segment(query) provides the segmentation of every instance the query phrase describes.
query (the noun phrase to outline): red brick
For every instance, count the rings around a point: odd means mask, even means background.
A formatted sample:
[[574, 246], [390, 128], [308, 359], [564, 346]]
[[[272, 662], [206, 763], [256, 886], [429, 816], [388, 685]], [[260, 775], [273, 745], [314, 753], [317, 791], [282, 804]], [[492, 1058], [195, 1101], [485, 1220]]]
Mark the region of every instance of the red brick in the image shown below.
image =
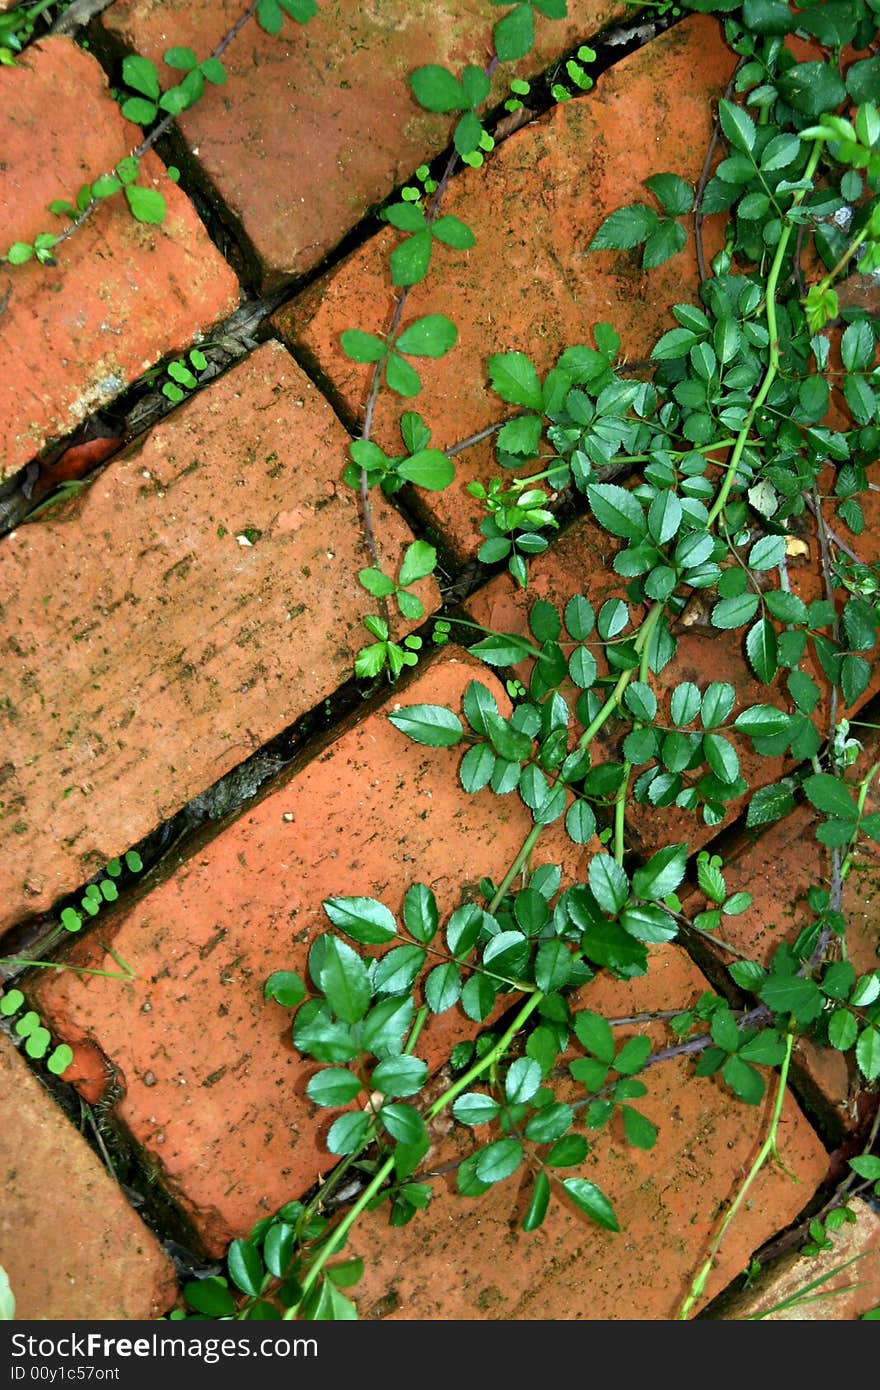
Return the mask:
[[[365, 1259], [364, 1277], [352, 1291], [362, 1317], [416, 1320], [674, 1320], [726, 1209], [763, 1141], [770, 1106], [746, 1107], [711, 1080], [693, 1076], [691, 1062], [677, 1058], [642, 1073], [650, 1094], [635, 1105], [659, 1127], [658, 1143], [650, 1151], [628, 1147], [615, 1117], [609, 1129], [599, 1131], [582, 1168], [556, 1171], [561, 1176], [583, 1176], [598, 1185], [614, 1205], [621, 1232], [605, 1232], [557, 1196], [538, 1232], [520, 1230], [531, 1187], [521, 1174], [470, 1200], [457, 1195], [454, 1171], [436, 1181], [432, 1204], [404, 1228], [389, 1228], [386, 1207], [361, 1216], [352, 1231], [345, 1253]], [[709, 1299], [745, 1268], [753, 1251], [795, 1218], [826, 1175], [826, 1153], [790, 1095], [786, 1096], [780, 1130], [781, 1159], [797, 1182], [772, 1163], [763, 1168], [742, 1211], [731, 1224], [705, 1293]], [[603, 975], [579, 992], [578, 1004], [614, 1017], [692, 1003], [708, 983], [678, 949], [655, 948], [648, 976], [624, 983]], [[457, 1125], [444, 1148], [428, 1158], [432, 1168], [459, 1160], [494, 1136], [487, 1128], [472, 1133]], [[647, 1032], [658, 1047], [667, 1045], [657, 1024], [615, 1028], [616, 1039]]]
[[169, 1311], [177, 1297], [176, 1271], [157, 1241], [129, 1205], [122, 1191], [6, 1037], [0, 1034], [0, 1171], [4, 1196], [0, 1217], [0, 1265], [6, 1270], [16, 1302], [16, 1321], [55, 1321], [152, 1320]]
[[[397, 421], [403, 407], [418, 408], [434, 431], [434, 443], [447, 448], [512, 413], [487, 386], [486, 358], [496, 351], [523, 350], [545, 371], [566, 346], [590, 341], [594, 323], [608, 320], [622, 335], [622, 352], [632, 359], [642, 357], [671, 321], [670, 305], [695, 298], [698, 280], [693, 245], [658, 269], [643, 273], [636, 254], [584, 253], [599, 224], [615, 207], [647, 197], [641, 180], [659, 171], [673, 171], [694, 183], [699, 175], [712, 129], [712, 106], [732, 71], [734, 60], [713, 18], [692, 16], [600, 77], [595, 91], [564, 104], [504, 142], [484, 169], [465, 172], [454, 180], [442, 207], [469, 223], [477, 241], [468, 253], [437, 253], [437, 267], [408, 295], [404, 323], [427, 312], [445, 312], [459, 328], [458, 345], [440, 361], [418, 360], [424, 389], [411, 403], [385, 390], [380, 396], [373, 437], [387, 448], [397, 442]], [[378, 333], [386, 331], [393, 302], [387, 259], [397, 234], [385, 230], [275, 316], [280, 334], [319, 364], [353, 416], [361, 416], [372, 370], [349, 363], [338, 344], [341, 331], [355, 327]], [[417, 503], [459, 559], [473, 555], [479, 543], [479, 509], [464, 487], [477, 476], [485, 482], [499, 470], [490, 447], [486, 443], [457, 457], [457, 480], [441, 494], [416, 494]]]
[[[857, 1320], [880, 1302], [880, 1217], [868, 1203], [856, 1197], [850, 1204], [856, 1218], [855, 1223], [842, 1226], [832, 1235], [833, 1249], [814, 1256], [803, 1256], [796, 1253], [785, 1255], [764, 1270], [748, 1290], [720, 1301], [711, 1317], [723, 1320]], [[810, 1290], [804, 1302], [781, 1309], [778, 1305], [803, 1291], [818, 1280], [822, 1281]]]
[[[329, 406], [279, 344], [266, 344], [113, 461], [93, 485], [53, 518], [20, 528], [5, 540], [0, 557], [1, 626], [8, 654], [3, 711], [6, 771], [3, 795], [7, 841], [15, 850], [4, 857], [1, 925], [51, 905], [324, 698], [351, 676], [355, 652], [368, 637], [360, 622], [376, 605], [359, 584], [356, 571], [369, 562], [354, 491], [340, 482], [348, 438]], [[411, 534], [394, 510], [379, 497], [373, 505], [381, 555], [395, 572]], [[428, 608], [438, 601], [433, 579], [419, 589]], [[250, 527], [261, 534], [253, 545], [239, 543]]]
[[[109, 944], [138, 972], [132, 985], [66, 973], [35, 982], [34, 994], [57, 1036], [76, 1048], [85, 1039], [117, 1068], [125, 1092], [115, 1111], [210, 1249], [218, 1254], [232, 1236], [247, 1232], [256, 1219], [307, 1189], [331, 1162], [322, 1142], [330, 1121], [303, 1094], [314, 1063], [302, 1059], [290, 1042], [290, 1013], [263, 1000], [263, 982], [276, 968], [306, 971], [307, 949], [328, 923], [320, 905], [326, 897], [351, 894], [378, 897], [398, 913], [409, 884], [422, 881], [434, 889], [443, 914], [476, 895], [482, 875], [502, 876], [531, 826], [531, 818], [518, 798], [464, 794], [456, 780], [457, 750], [430, 750], [406, 740], [385, 717], [396, 704], [441, 703], [457, 708], [466, 682], [485, 673], [463, 654], [457, 659], [436, 658], [417, 678], [308, 761], [150, 892], [137, 907], [73, 949], [76, 961], [99, 959]], [[419, 1052], [438, 1067], [462, 1033], [476, 1030], [458, 1009], [431, 1021], [421, 1036]], [[533, 862], [561, 862], [571, 875], [580, 855], [558, 828], [545, 833]], [[89, 1072], [98, 1056], [92, 1049], [81, 1063], [77, 1085], [91, 1093]], [[492, 675], [483, 680], [505, 698]]]
[[[486, 64], [491, 53], [491, 28], [501, 15], [487, 0], [454, 0], [441, 6], [402, 0], [367, 7], [356, 0], [329, 0], [304, 28], [287, 19], [278, 36], [266, 35], [254, 22], [224, 53], [229, 82], [210, 93], [179, 120], [195, 174], [225, 206], [249, 247], [265, 289], [315, 267], [368, 212], [451, 141], [453, 118], [429, 115], [416, 104], [405, 78], [424, 63], [450, 64], [457, 73], [467, 63]], [[190, 44], [201, 57], [210, 52], [243, 10], [237, 0], [119, 0], [104, 17], [104, 26], [118, 41], [158, 62], [166, 83], [178, 77], [159, 60], [170, 45]], [[506, 66], [495, 82], [494, 101], [504, 98], [510, 75], [535, 73], [626, 10], [614, 0], [569, 0], [569, 20], [553, 23], [537, 15], [537, 46], [527, 60]]]
[[[140, 183], [159, 189], [167, 201], [167, 216], [161, 227], [135, 222], [121, 197], [110, 198], [57, 252], [58, 267], [45, 267], [33, 260], [21, 266], [3, 266], [0, 282], [3, 321], [0, 381], [0, 480], [23, 466], [49, 442], [70, 432], [95, 410], [108, 403], [161, 356], [179, 350], [238, 305], [238, 281], [209, 240], [188, 199], [166, 176], [163, 164], [152, 153], [143, 160]], [[69, 223], [47, 212], [49, 203], [60, 196], [72, 201], [82, 183], [110, 170], [139, 143], [138, 129], [122, 119], [97, 61], [67, 38], [49, 38], [29, 48], [15, 67], [5, 68], [4, 202], [0, 225], [0, 250], [45, 231], [60, 233]]]

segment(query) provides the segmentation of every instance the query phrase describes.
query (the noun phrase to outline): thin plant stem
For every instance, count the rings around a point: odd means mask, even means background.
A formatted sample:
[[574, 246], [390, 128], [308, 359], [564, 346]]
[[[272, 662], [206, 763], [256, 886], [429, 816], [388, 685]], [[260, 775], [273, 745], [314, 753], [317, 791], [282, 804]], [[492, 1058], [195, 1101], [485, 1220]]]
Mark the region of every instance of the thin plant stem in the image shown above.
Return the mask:
[[703, 1296], [708, 1279], [712, 1272], [716, 1258], [726, 1233], [741, 1207], [753, 1183], [770, 1156], [777, 1157], [776, 1139], [785, 1095], [794, 1039], [794, 1034], [788, 1033], [785, 1040], [786, 1052], [781, 1064], [775, 1101], [768, 1133], [763, 1144], [712, 1242], [707, 1259], [695, 1277], [689, 1293], [682, 1304], [676, 1320], [685, 1320]]

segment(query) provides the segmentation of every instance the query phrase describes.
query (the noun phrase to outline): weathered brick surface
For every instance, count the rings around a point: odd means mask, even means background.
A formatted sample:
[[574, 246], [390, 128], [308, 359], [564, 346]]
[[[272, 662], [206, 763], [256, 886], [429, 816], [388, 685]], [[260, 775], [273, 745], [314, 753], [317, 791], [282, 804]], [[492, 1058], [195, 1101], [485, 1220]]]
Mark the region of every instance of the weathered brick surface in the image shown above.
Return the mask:
[[[452, 446], [512, 412], [487, 386], [486, 358], [494, 352], [525, 350], [543, 371], [566, 346], [590, 341], [594, 323], [607, 320], [620, 332], [625, 355], [641, 358], [670, 321], [670, 305], [695, 297], [697, 284], [694, 244], [657, 270], [642, 272], [637, 253], [584, 253], [597, 228], [612, 209], [647, 196], [641, 180], [662, 169], [697, 180], [711, 133], [711, 108], [733, 69], [733, 57], [721, 40], [715, 20], [696, 15], [603, 74], [592, 93], [566, 103], [505, 141], [485, 170], [467, 171], [453, 181], [443, 207], [471, 225], [477, 242], [468, 253], [436, 252], [444, 267], [410, 292], [403, 323], [429, 312], [445, 312], [459, 328], [458, 345], [439, 362], [418, 361], [424, 388], [415, 400], [441, 447]], [[275, 317], [281, 335], [319, 364], [354, 417], [362, 412], [371, 370], [348, 363], [338, 343], [341, 331], [355, 327], [382, 334], [388, 326], [393, 302], [387, 263], [397, 235], [389, 230], [380, 234]], [[479, 543], [479, 509], [464, 487], [477, 476], [485, 481], [499, 470], [486, 443], [457, 457], [457, 481], [441, 494], [418, 494], [417, 503], [459, 559], [474, 553]], [[386, 447], [396, 446], [401, 398], [382, 392], [373, 436]]]
[[[618, 1234], [602, 1230], [562, 1198], [554, 1198], [544, 1224], [533, 1234], [519, 1229], [530, 1197], [530, 1184], [521, 1172], [476, 1199], [464, 1199], [456, 1192], [454, 1171], [437, 1180], [432, 1204], [403, 1229], [388, 1227], [386, 1207], [364, 1215], [354, 1228], [346, 1252], [364, 1258], [365, 1274], [354, 1290], [362, 1318], [458, 1320], [674, 1320], [730, 1200], [760, 1147], [768, 1120], [769, 1106], [745, 1107], [710, 1080], [693, 1077], [691, 1063], [678, 1058], [642, 1073], [650, 1094], [634, 1104], [660, 1128], [656, 1146], [648, 1151], [628, 1147], [616, 1120], [597, 1135], [583, 1168], [555, 1171], [560, 1178], [578, 1174], [597, 1184], [613, 1203], [621, 1229]], [[764, 1168], [753, 1186], [750, 1201], [732, 1223], [706, 1290], [709, 1299], [746, 1266], [753, 1250], [795, 1218], [826, 1175], [825, 1150], [789, 1095], [780, 1127], [781, 1157], [799, 1183], [772, 1164]], [[649, 976], [628, 983], [601, 976], [579, 993], [578, 1004], [615, 1017], [692, 1003], [708, 983], [679, 950], [668, 946], [654, 950]], [[475, 1132], [457, 1126], [444, 1145], [428, 1158], [432, 1167], [455, 1162], [494, 1136], [484, 1126]], [[657, 1047], [665, 1045], [656, 1024], [616, 1028], [620, 1040], [635, 1033], [651, 1033]]]
[[[445, 914], [459, 905], [461, 893], [475, 897], [483, 874], [501, 876], [530, 828], [530, 817], [518, 798], [464, 794], [455, 778], [459, 752], [416, 746], [395, 729], [385, 716], [396, 704], [439, 703], [458, 708], [466, 682], [485, 673], [462, 654], [462, 659], [438, 658], [412, 683], [314, 757], [186, 862], [127, 915], [75, 949], [75, 960], [98, 958], [110, 943], [138, 972], [132, 985], [69, 973], [35, 983], [39, 1005], [57, 1035], [81, 1053], [78, 1085], [91, 1095], [106, 1075], [93, 1046], [116, 1068], [125, 1094], [115, 1110], [214, 1253], [259, 1218], [308, 1188], [332, 1162], [322, 1144], [333, 1112], [315, 1110], [303, 1092], [315, 1064], [304, 1061], [291, 1045], [289, 1011], [263, 1001], [263, 981], [277, 968], [306, 970], [308, 950], [318, 933], [330, 927], [320, 903], [327, 897], [350, 894], [378, 897], [399, 914], [405, 890], [415, 881], [431, 885]], [[458, 1009], [430, 1021], [421, 1037], [418, 1052], [439, 1066], [463, 1031], [476, 1029]], [[561, 862], [571, 874], [581, 854], [557, 828], [542, 839], [533, 863]], [[484, 680], [505, 698], [490, 674]]]
[[[50, 441], [71, 431], [96, 409], [110, 401], [160, 357], [180, 348], [238, 305], [238, 281], [209, 240], [187, 197], [166, 177], [163, 164], [152, 153], [143, 160], [140, 182], [161, 191], [167, 202], [167, 217], [160, 226], [135, 222], [121, 196], [108, 199], [76, 234], [58, 250], [56, 268], [32, 262], [0, 268], [0, 480], [23, 466]], [[73, 200], [82, 183], [110, 170], [139, 143], [138, 129], [122, 119], [103, 73], [93, 57], [66, 38], [50, 38], [30, 47], [14, 67], [4, 67], [3, 206], [0, 216], [0, 251], [45, 231], [60, 233], [69, 223], [47, 212], [49, 202], [60, 197]]]
[[[253, 22], [224, 55], [230, 79], [183, 116], [180, 125], [192, 156], [193, 171], [224, 204], [253, 253], [264, 288], [315, 267], [362, 217], [450, 142], [453, 119], [424, 112], [413, 98], [405, 77], [421, 65], [440, 62], [458, 72], [466, 63], [487, 64], [491, 49], [491, 31], [501, 14], [486, 0], [457, 0], [440, 8], [431, 0], [401, 0], [365, 5], [356, 0], [328, 0], [304, 28], [287, 19], [278, 36], [267, 35]], [[158, 62], [171, 45], [189, 44], [205, 57], [243, 11], [238, 0], [120, 0], [104, 16], [105, 27], [117, 40]], [[528, 59], [504, 68], [495, 83], [495, 101], [505, 97], [510, 75], [537, 72], [626, 9], [614, 0], [569, 0], [567, 22], [550, 22], [537, 14], [537, 46]], [[163, 69], [167, 82], [178, 80], [171, 69]]]
[[[850, 1205], [857, 1218], [854, 1225], [846, 1224], [832, 1235], [833, 1249], [814, 1256], [786, 1255], [763, 1271], [749, 1290], [722, 1300], [712, 1314], [723, 1320], [765, 1319], [770, 1320], [855, 1320], [880, 1304], [880, 1216], [875, 1209], [857, 1197]], [[805, 1301], [782, 1308], [777, 1305], [794, 1298], [817, 1280], [822, 1281], [808, 1292]]]
[[175, 1304], [177, 1289], [174, 1267], [90, 1148], [4, 1035], [0, 1034], [0, 1172], [4, 1197], [0, 1210], [0, 1264], [7, 1272], [16, 1301], [16, 1321], [101, 1320], [145, 1320], [159, 1317]]
[[[351, 675], [355, 652], [367, 636], [360, 622], [375, 604], [358, 583], [357, 570], [369, 562], [354, 492], [340, 482], [348, 438], [328, 405], [279, 344], [266, 344], [114, 461], [90, 488], [53, 519], [25, 526], [6, 539], [0, 552], [0, 620], [7, 659], [2, 712], [4, 735], [2, 925], [49, 906], [326, 696]], [[377, 536], [386, 565], [395, 571], [412, 533], [381, 498], [374, 503]], [[419, 589], [428, 608], [436, 602], [436, 586], [429, 580]]]

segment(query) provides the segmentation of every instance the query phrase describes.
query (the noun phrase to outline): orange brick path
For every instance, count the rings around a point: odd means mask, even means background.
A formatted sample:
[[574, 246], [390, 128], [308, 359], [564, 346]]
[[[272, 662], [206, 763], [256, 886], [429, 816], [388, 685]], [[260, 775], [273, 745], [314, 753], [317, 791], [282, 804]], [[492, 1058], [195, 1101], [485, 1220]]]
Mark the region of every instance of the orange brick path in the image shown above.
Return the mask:
[[[160, 360], [200, 341], [250, 293], [287, 287], [288, 297], [240, 362], [118, 453], [79, 496], [0, 540], [0, 632], [4, 653], [0, 774], [0, 932], [15, 949], [112, 857], [137, 844], [305, 715], [313, 721], [294, 759], [225, 819], [208, 819], [78, 938], [68, 961], [107, 970], [115, 953], [134, 967], [132, 982], [43, 970], [23, 982], [56, 1039], [74, 1048], [67, 1088], [47, 1089], [9, 1024], [0, 1040], [0, 1253], [24, 1318], [156, 1318], [174, 1307], [178, 1287], [163, 1241], [173, 1236], [206, 1261], [329, 1170], [328, 1113], [312, 1105], [286, 1011], [262, 998], [265, 977], [281, 967], [306, 971], [327, 896], [376, 896], [397, 912], [411, 882], [431, 884], [444, 914], [504, 872], [532, 823], [519, 799], [461, 790], [457, 753], [408, 743], [386, 717], [400, 703], [459, 704], [467, 682], [480, 678], [506, 707], [502, 683], [454, 641], [359, 707], [349, 683], [371, 601], [356, 576], [370, 562], [354, 492], [342, 481], [351, 429], [362, 420], [369, 372], [346, 361], [337, 339], [346, 327], [383, 332], [392, 300], [385, 270], [392, 237], [368, 219], [379, 203], [449, 142], [450, 119], [417, 110], [404, 78], [420, 62], [483, 62], [496, 9], [486, 0], [372, 6], [329, 0], [313, 23], [272, 38], [255, 27], [227, 56], [230, 79], [179, 121], [180, 189], [153, 153], [143, 173], [170, 201], [163, 227], [136, 225], [113, 200], [60, 252], [58, 269], [1, 267], [3, 381], [1, 480], [39, 459]], [[647, 276], [622, 257], [583, 254], [610, 209], [643, 195], [641, 179], [668, 169], [695, 183], [733, 59], [715, 19], [694, 15], [609, 69], [594, 90], [511, 134], [484, 168], [455, 176], [445, 206], [473, 226], [477, 244], [465, 254], [436, 247], [433, 272], [410, 296], [406, 315], [448, 312], [461, 331], [455, 352], [420, 364], [425, 389], [415, 402], [444, 448], [504, 415], [485, 378], [488, 352], [524, 349], [543, 370], [601, 320], [617, 326], [629, 357], [640, 357], [669, 322], [669, 305], [697, 295], [697, 264], [689, 251]], [[644, 1110], [661, 1131], [654, 1150], [633, 1150], [614, 1126], [595, 1139], [583, 1171], [612, 1197], [624, 1230], [603, 1233], [561, 1200], [536, 1234], [519, 1230], [529, 1182], [500, 1183], [482, 1201], [459, 1200], [447, 1175], [428, 1211], [396, 1231], [381, 1207], [358, 1223], [350, 1244], [368, 1266], [356, 1294], [364, 1318], [673, 1320], [720, 1217], [761, 1142], [769, 1101], [755, 1111], [681, 1060], [650, 1072]], [[98, 59], [66, 39], [47, 39], [5, 70], [3, 245], [46, 229], [46, 203], [117, 161], [140, 137], [121, 118]], [[853, 1124], [846, 1071], [802, 1048], [780, 1126], [782, 1168], [768, 1165], [727, 1241], [707, 1293], [720, 1294], [829, 1179], [837, 1140]], [[729, 943], [759, 957], [799, 929], [816, 856], [810, 814], [804, 811], [732, 845], [728, 885], [756, 895], [751, 911], [724, 924]], [[429, 614], [476, 555], [478, 513], [464, 485], [496, 471], [489, 443], [462, 454], [452, 488], [374, 501], [376, 545], [390, 570], [416, 536], [438, 546], [445, 569], [416, 588]], [[526, 631], [528, 601], [619, 592], [593, 524], [581, 518], [561, 533], [522, 596], [505, 573], [482, 577], [461, 611], [498, 629]], [[171, 41], [207, 54], [242, 8], [235, 0], [116, 0], [92, 46], [113, 74], [120, 50], [160, 57]], [[710, 984], [705, 957], [678, 944], [657, 948], [644, 980], [596, 979], [580, 1005], [617, 1015], [690, 1006]], [[78, 1095], [98, 1109], [166, 1205], [138, 1213], [68, 1118]], [[741, 709], [761, 698], [736, 641], [688, 635], [663, 681], [727, 679]], [[571, 0], [565, 24], [539, 20], [537, 50], [516, 70], [540, 73], [625, 12], [604, 0]], [[720, 833], [682, 815], [639, 809], [629, 831], [637, 856], [678, 838], [695, 850]], [[847, 887], [860, 970], [876, 963], [875, 861], [869, 857]], [[456, 1010], [426, 1027], [419, 1051], [435, 1071], [478, 1026]], [[536, 858], [582, 880], [595, 845], [577, 847], [556, 827], [543, 835]], [[427, 1163], [454, 1166], [470, 1142], [465, 1126], [437, 1125]], [[374, 437], [393, 452], [399, 401], [380, 396]], [[786, 769], [741, 747], [746, 774], [769, 783]], [[793, 584], [810, 599], [819, 592], [815, 540]], [[876, 1224], [862, 1214], [855, 1249], [877, 1249]], [[199, 218], [210, 204], [225, 258]], [[41, 1258], [22, 1259], [24, 1231]]]

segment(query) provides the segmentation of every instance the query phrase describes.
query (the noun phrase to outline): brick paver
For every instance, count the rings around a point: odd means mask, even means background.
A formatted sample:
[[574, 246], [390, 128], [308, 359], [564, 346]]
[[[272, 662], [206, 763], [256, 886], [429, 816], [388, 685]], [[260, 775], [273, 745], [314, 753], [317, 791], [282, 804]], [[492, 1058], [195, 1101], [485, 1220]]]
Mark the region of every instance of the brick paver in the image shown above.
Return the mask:
[[[802, 1256], [795, 1252], [786, 1255], [762, 1272], [750, 1289], [721, 1300], [713, 1315], [724, 1320], [855, 1320], [880, 1305], [880, 1217], [874, 1207], [857, 1197], [850, 1204], [856, 1219], [854, 1224], [845, 1224], [832, 1234], [833, 1248], [813, 1256]], [[796, 1301], [799, 1294], [805, 1295], [802, 1301]]]
[[[459, 905], [461, 893], [475, 897], [483, 874], [501, 877], [529, 829], [531, 818], [517, 797], [467, 796], [456, 782], [457, 750], [430, 750], [405, 739], [385, 717], [396, 704], [439, 703], [458, 708], [465, 684], [476, 676], [505, 698], [494, 678], [462, 653], [457, 659], [439, 657], [416, 680], [293, 773], [284, 775], [274, 791], [192, 856], [127, 915], [75, 949], [79, 961], [110, 945], [138, 972], [133, 984], [64, 974], [35, 983], [39, 1006], [61, 1041], [94, 1043], [120, 1073], [124, 1096], [115, 1111], [148, 1156], [210, 1250], [218, 1254], [257, 1219], [308, 1188], [330, 1161], [321, 1141], [329, 1122], [303, 1095], [312, 1069], [291, 1046], [288, 1012], [263, 1000], [263, 981], [276, 969], [306, 970], [308, 949], [319, 932], [330, 928], [320, 902], [331, 895], [376, 896], [399, 913], [405, 891], [416, 880], [431, 885], [445, 913]], [[440, 1065], [459, 1036], [475, 1029], [458, 1009], [431, 1020], [421, 1036], [419, 1054]], [[569, 875], [584, 856], [557, 827], [543, 837], [533, 863], [560, 862]], [[88, 1072], [99, 1059], [90, 1049], [78, 1085], [89, 1085], [107, 1074]]]
[[0, 1032], [0, 1174], [4, 1196], [0, 1212], [0, 1265], [6, 1270], [16, 1301], [16, 1320], [130, 1320], [157, 1318], [174, 1305], [178, 1291], [174, 1267], [153, 1235], [139, 1219], [120, 1188], [7, 1038]]
[[[709, 1242], [763, 1138], [768, 1106], [745, 1107], [710, 1080], [694, 1078], [691, 1063], [678, 1059], [642, 1073], [650, 1094], [634, 1104], [660, 1128], [656, 1146], [648, 1151], [627, 1146], [616, 1121], [599, 1133], [582, 1168], [555, 1170], [558, 1178], [580, 1175], [597, 1184], [614, 1205], [621, 1232], [605, 1232], [563, 1199], [553, 1201], [545, 1223], [533, 1234], [519, 1229], [531, 1191], [521, 1172], [473, 1200], [457, 1195], [454, 1170], [436, 1183], [433, 1202], [405, 1228], [390, 1228], [386, 1207], [364, 1215], [353, 1230], [346, 1253], [364, 1258], [365, 1274], [354, 1291], [363, 1318], [458, 1320], [673, 1320], [707, 1254]], [[798, 1182], [772, 1165], [763, 1169], [751, 1190], [753, 1199], [731, 1225], [706, 1291], [709, 1299], [746, 1266], [752, 1250], [798, 1215], [828, 1168], [824, 1149], [791, 1097], [787, 1095], [780, 1130], [781, 1158]], [[579, 992], [577, 1004], [616, 1017], [693, 1002], [707, 982], [674, 946], [654, 949], [649, 976], [626, 983], [602, 976]], [[472, 1133], [458, 1125], [444, 1147], [428, 1157], [433, 1168], [456, 1162], [494, 1136], [482, 1127]], [[615, 1039], [652, 1031], [643, 1025], [615, 1029]], [[666, 1045], [655, 1031], [655, 1046]]]
[[[355, 652], [369, 637], [360, 622], [376, 605], [358, 583], [357, 570], [370, 562], [361, 531], [355, 492], [340, 481], [348, 438], [329, 406], [281, 346], [267, 343], [119, 457], [57, 517], [21, 528], [4, 542], [0, 556], [0, 610], [7, 661], [4, 685], [3, 837], [16, 851], [3, 857], [1, 925], [47, 907], [133, 843], [351, 677]], [[377, 498], [374, 517], [382, 555], [395, 573], [411, 534], [392, 507]], [[436, 586], [429, 580], [418, 587], [429, 610], [436, 602]]]
[[[374, 437], [388, 448], [395, 441], [400, 410], [415, 405], [435, 432], [434, 443], [447, 448], [512, 413], [487, 387], [486, 358], [494, 352], [526, 351], [543, 372], [569, 344], [592, 343], [593, 324], [607, 320], [621, 333], [623, 353], [633, 360], [644, 355], [669, 322], [671, 304], [694, 298], [697, 286], [694, 244], [657, 270], [642, 272], [636, 257], [606, 252], [584, 255], [602, 219], [617, 206], [647, 197], [641, 180], [661, 169], [697, 181], [711, 132], [711, 106], [729, 78], [734, 62], [713, 20], [695, 15], [602, 75], [594, 92], [563, 104], [505, 141], [488, 167], [456, 177], [442, 207], [471, 225], [477, 243], [466, 253], [446, 253], [442, 269], [412, 290], [403, 323], [429, 312], [445, 312], [460, 329], [456, 347], [438, 362], [418, 361], [424, 388], [413, 403], [384, 391], [379, 399]], [[371, 370], [348, 363], [339, 345], [339, 333], [352, 327], [383, 334], [393, 305], [387, 263], [398, 234], [386, 230], [275, 316], [281, 334], [321, 368], [353, 417], [361, 416]], [[498, 471], [490, 445], [484, 444], [457, 457], [457, 480], [441, 494], [416, 494], [420, 510], [460, 560], [476, 552], [480, 512], [464, 486], [476, 477], [486, 480]], [[669, 118], [669, 93], [675, 92], [675, 120]]]
[[[23, 265], [0, 267], [0, 481], [23, 466], [49, 442], [72, 431], [97, 409], [107, 404], [159, 358], [182, 347], [238, 306], [238, 280], [213, 246], [187, 197], [168, 179], [161, 161], [152, 153], [143, 160], [140, 183], [160, 191], [168, 203], [166, 220], [159, 226], [134, 221], [121, 196], [109, 199], [57, 252], [57, 267], [42, 266], [33, 260]], [[3, 206], [0, 215], [0, 253], [45, 231], [59, 233], [69, 224], [46, 210], [55, 198], [74, 199], [81, 184], [111, 169], [140, 142], [138, 128], [123, 120], [108, 91], [107, 80], [95, 59], [67, 38], [49, 38], [30, 47], [14, 67], [4, 67]]]
[[[180, 122], [194, 176], [222, 201], [248, 247], [264, 289], [316, 267], [363, 216], [449, 143], [453, 126], [450, 117], [430, 115], [417, 106], [406, 81], [407, 74], [427, 63], [449, 64], [458, 73], [466, 63], [485, 65], [490, 57], [492, 25], [503, 15], [486, 0], [459, 0], [439, 7], [431, 0], [398, 0], [367, 6], [356, 0], [327, 0], [305, 28], [287, 20], [278, 36], [266, 35], [255, 23], [223, 54], [230, 80], [185, 114]], [[114, 39], [157, 62], [171, 45], [189, 45], [205, 57], [247, 6], [240, 0], [120, 0], [105, 15], [103, 23]], [[627, 9], [615, 0], [568, 0], [569, 20], [552, 22], [537, 15], [537, 45], [528, 59], [506, 67], [495, 83], [495, 100], [505, 97], [510, 75], [537, 72]], [[164, 68], [165, 79], [175, 80], [172, 70]]]

